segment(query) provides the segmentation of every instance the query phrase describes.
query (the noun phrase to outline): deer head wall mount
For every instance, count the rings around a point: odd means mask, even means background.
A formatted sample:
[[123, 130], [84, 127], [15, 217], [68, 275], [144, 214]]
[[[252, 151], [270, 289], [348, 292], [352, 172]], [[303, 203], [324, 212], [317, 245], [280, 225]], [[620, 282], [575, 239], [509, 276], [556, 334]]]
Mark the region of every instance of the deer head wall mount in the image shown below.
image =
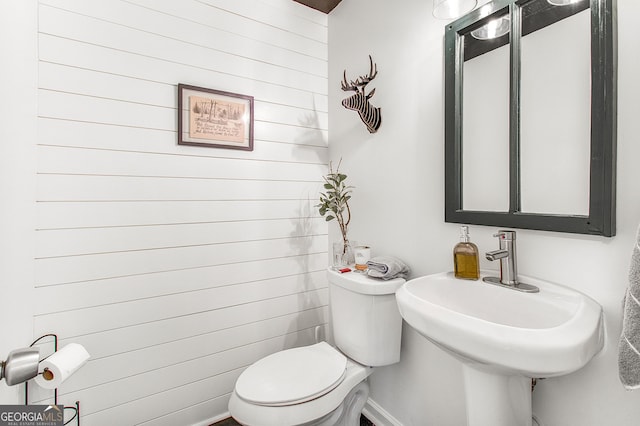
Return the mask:
[[373, 63], [371, 55], [369, 55], [370, 63], [370, 71], [368, 75], [359, 77], [355, 81], [351, 80], [347, 83], [346, 69], [344, 72], [344, 77], [341, 86], [343, 91], [354, 91], [355, 93], [342, 101], [342, 105], [348, 109], [357, 111], [361, 119], [370, 133], [375, 133], [381, 125], [381, 112], [379, 107], [375, 107], [370, 104], [369, 99], [375, 94], [375, 88], [368, 94], [365, 93], [366, 85], [376, 77], [377, 73], [377, 64]]

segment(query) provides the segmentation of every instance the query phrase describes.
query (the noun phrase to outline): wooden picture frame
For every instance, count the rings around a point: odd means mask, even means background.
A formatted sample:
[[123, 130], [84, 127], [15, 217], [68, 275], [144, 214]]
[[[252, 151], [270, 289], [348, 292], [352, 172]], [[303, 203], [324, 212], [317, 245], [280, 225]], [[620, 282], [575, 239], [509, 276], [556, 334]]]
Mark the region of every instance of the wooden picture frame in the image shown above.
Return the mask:
[[183, 84], [178, 84], [178, 144], [253, 151], [254, 98], [250, 96]]

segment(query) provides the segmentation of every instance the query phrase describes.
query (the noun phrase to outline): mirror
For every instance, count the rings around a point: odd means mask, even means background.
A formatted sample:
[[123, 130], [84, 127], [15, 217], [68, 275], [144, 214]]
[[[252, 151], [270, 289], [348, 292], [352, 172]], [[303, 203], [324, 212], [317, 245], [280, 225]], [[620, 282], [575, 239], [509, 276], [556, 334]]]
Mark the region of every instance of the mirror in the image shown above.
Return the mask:
[[[522, 5], [523, 27], [520, 54], [521, 65], [520, 80], [520, 130], [521, 208], [523, 212], [570, 215], [575, 214], [585, 216], [589, 214], [589, 151], [590, 125], [590, 37], [590, 18], [588, 1], [584, 0], [564, 6], [553, 6], [546, 0], [533, 0]], [[529, 25], [535, 23], [539, 16], [555, 10], [573, 14], [535, 31], [527, 32]], [[548, 196], [548, 188], [553, 188], [553, 197]]]
[[616, 69], [615, 0], [494, 0], [447, 26], [445, 36], [445, 220], [450, 222], [611, 236], [615, 234], [616, 95]]
[[[483, 161], [473, 161], [479, 158], [490, 158], [497, 164], [509, 164], [509, 72], [510, 68], [509, 29], [509, 8], [504, 8], [483, 20], [483, 26], [463, 36], [464, 52], [462, 90], [464, 94], [462, 101], [462, 117], [462, 161], [465, 170], [462, 176], [463, 204], [467, 210], [507, 211], [509, 206], [509, 172], [507, 167], [487, 167]], [[504, 33], [496, 38], [496, 31]], [[492, 182], [489, 187], [486, 182]], [[501, 41], [495, 42], [498, 37]]]

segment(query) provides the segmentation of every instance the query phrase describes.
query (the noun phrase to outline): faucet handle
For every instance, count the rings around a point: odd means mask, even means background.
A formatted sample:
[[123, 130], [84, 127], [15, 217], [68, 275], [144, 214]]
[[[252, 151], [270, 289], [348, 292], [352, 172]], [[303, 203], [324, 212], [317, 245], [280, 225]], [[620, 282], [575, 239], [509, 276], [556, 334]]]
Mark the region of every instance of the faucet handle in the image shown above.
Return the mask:
[[515, 240], [516, 238], [516, 232], [511, 230], [500, 230], [492, 236], [497, 237], [500, 239], [509, 240]]

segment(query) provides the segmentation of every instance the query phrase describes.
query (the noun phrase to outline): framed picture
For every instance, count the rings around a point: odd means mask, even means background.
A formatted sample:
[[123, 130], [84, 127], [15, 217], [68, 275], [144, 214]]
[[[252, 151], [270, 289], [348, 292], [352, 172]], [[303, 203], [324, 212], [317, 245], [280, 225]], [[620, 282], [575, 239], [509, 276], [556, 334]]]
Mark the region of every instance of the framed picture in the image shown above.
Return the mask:
[[254, 97], [182, 84], [178, 84], [178, 144], [245, 150], [253, 151]]

